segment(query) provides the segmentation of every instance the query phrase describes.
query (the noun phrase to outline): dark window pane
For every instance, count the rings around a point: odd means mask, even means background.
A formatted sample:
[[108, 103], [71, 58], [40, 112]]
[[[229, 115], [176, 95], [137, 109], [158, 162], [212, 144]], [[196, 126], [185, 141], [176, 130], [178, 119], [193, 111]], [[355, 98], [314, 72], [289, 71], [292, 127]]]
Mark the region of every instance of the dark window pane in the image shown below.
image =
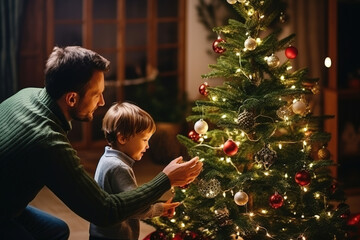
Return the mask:
[[93, 47], [96, 48], [116, 48], [116, 28], [116, 24], [96, 24], [94, 25], [93, 34]]
[[175, 71], [177, 70], [178, 60], [178, 54], [177, 49], [160, 49], [158, 52], [158, 68], [160, 72], [169, 71]]
[[109, 71], [105, 73], [105, 80], [108, 81], [116, 81], [117, 79], [117, 62], [116, 53], [103, 53], [99, 52], [99, 54], [100, 54], [108, 60], [110, 61], [110, 67]]
[[117, 0], [93, 0], [93, 15], [94, 19], [116, 19], [117, 13]]
[[109, 85], [111, 86], [106, 86], [105, 89], [104, 94], [103, 94], [105, 102], [105, 106], [101, 108], [106, 109], [108, 109], [113, 103], [117, 101], [118, 97], [119, 87]]
[[158, 17], [177, 17], [178, 15], [178, 0], [158, 0]]
[[147, 16], [147, 0], [126, 0], [126, 17], [127, 19], [136, 18], [146, 18]]
[[[131, 51], [133, 52], [128, 52], [126, 53], [125, 66], [125, 77], [127, 80], [145, 77], [146, 75], [146, 58], [147, 56], [145, 51]], [[131, 82], [127, 83], [131, 85]]]
[[93, 119], [92, 122], [92, 140], [95, 141], [99, 140], [103, 140], [105, 139], [104, 136], [102, 129], [102, 120], [105, 114], [96, 114]]
[[178, 41], [178, 24], [175, 22], [172, 22], [168, 23], [159, 23], [158, 28], [158, 43], [162, 44], [167, 43], [177, 43]]
[[126, 27], [126, 37], [125, 35], [126, 46], [146, 46], [147, 42], [147, 27], [146, 23], [128, 23]]
[[54, 14], [55, 20], [68, 19], [77, 20], [81, 20], [82, 18], [82, 0], [55, 0], [54, 3]]
[[59, 24], [55, 25], [55, 45], [61, 46], [78, 45], [82, 45], [82, 25], [80, 24], [75, 25], [74, 23], [73, 25], [67, 24]]

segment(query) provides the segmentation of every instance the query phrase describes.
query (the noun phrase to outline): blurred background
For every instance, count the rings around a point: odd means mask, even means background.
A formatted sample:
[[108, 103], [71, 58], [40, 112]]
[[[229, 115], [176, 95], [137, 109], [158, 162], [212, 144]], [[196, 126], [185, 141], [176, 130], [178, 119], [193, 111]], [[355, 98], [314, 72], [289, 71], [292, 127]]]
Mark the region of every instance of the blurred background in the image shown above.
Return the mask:
[[[143, 160], [135, 168], [140, 183], [150, 180], [157, 173], [172, 159], [180, 154], [186, 156], [186, 150], [175, 140], [178, 133], [186, 135], [193, 129], [193, 123], [186, 122], [186, 116], [191, 111], [194, 101], [203, 97], [199, 92], [199, 86], [206, 81], [211, 86], [221, 84], [222, 79], [202, 79], [201, 75], [209, 71], [208, 65], [215, 62], [219, 54], [212, 52], [212, 44], [217, 38], [217, 34], [211, 31], [213, 27], [226, 24], [228, 18], [236, 18], [234, 11], [225, 0], [0, 0], [1, 57], [0, 76], [0, 102], [24, 87], [44, 87], [44, 78], [43, 73], [45, 62], [54, 46], [78, 45], [94, 50], [111, 61], [111, 70], [106, 74], [105, 106], [97, 110], [91, 123], [73, 122], [73, 129], [69, 136], [73, 146], [77, 149], [86, 170], [92, 175], [106, 144], [101, 129], [101, 121], [106, 111], [114, 101], [132, 101], [150, 113], [157, 123], [157, 130], [150, 143], [150, 148]], [[324, 121], [323, 127], [332, 134], [332, 139], [327, 147], [330, 151], [334, 162], [340, 164], [332, 169], [334, 176], [344, 185], [351, 211], [360, 213], [360, 113], [357, 109], [360, 101], [360, 50], [357, 46], [360, 33], [355, 27], [360, 21], [357, 15], [360, 10], [360, 2], [356, 0], [286, 0], [287, 10], [279, 21], [283, 37], [293, 33], [297, 34], [294, 44], [300, 53], [293, 61], [293, 69], [309, 67], [309, 77], [320, 78], [320, 94], [310, 102], [315, 114], [335, 115], [333, 119]], [[45, 188], [32, 204], [61, 216], [71, 223], [73, 239], [86, 239], [88, 223], [75, 215], [69, 210]], [[325, 67], [324, 61], [327, 56], [331, 58], [331, 66]], [[280, 60], [285, 59], [284, 53], [278, 53]]]

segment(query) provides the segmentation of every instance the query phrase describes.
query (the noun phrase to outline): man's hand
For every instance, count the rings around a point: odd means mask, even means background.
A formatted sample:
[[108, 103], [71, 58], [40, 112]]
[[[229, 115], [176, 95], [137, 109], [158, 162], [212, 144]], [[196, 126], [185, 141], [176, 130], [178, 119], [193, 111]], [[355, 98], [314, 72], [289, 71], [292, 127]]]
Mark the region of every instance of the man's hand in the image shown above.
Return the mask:
[[192, 160], [186, 162], [182, 162], [182, 157], [178, 157], [170, 162], [163, 170], [163, 172], [167, 175], [170, 180], [171, 187], [172, 186], [182, 186], [191, 183], [200, 173], [202, 169], [203, 164], [200, 162], [198, 157], [195, 157], [191, 159]]
[[172, 218], [173, 217], [175, 212], [175, 208], [180, 205], [180, 202], [173, 202], [172, 204], [172, 199], [174, 198], [170, 198], [166, 203], [163, 203], [163, 209], [164, 207], [163, 214], [160, 216], [164, 216], [170, 218]]

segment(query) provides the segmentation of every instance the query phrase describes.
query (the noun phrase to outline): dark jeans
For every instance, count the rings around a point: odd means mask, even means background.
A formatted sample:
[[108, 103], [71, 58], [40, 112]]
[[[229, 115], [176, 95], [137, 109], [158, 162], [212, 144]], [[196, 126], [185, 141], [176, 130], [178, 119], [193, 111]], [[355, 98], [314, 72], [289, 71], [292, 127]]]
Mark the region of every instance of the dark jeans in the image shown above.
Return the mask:
[[59, 219], [40, 210], [30, 206], [28, 206], [22, 213], [21, 215], [10, 221], [6, 222], [0, 226], [0, 239], [13, 240], [64, 240], [68, 239], [70, 231], [66, 223]]

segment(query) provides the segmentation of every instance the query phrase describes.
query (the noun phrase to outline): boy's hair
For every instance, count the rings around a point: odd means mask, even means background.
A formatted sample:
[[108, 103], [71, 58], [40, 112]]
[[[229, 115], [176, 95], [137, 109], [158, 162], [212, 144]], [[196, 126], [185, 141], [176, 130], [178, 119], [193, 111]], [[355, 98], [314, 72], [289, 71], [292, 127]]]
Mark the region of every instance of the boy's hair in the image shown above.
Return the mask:
[[126, 102], [121, 103], [116, 103], [112, 105], [106, 113], [103, 119], [102, 124], [102, 129], [104, 132], [105, 137], [109, 144], [112, 145], [116, 142], [118, 133], [127, 139], [128, 138], [142, 132], [146, 130], [153, 132], [155, 132], [156, 128], [155, 122], [151, 116], [145, 111], [139, 107], [133, 104]]
[[55, 46], [47, 61], [45, 69], [45, 86], [48, 93], [55, 100], [59, 99], [63, 94], [73, 91], [79, 93], [80, 96], [83, 96], [86, 90], [86, 86], [95, 71], [100, 71], [105, 72], [109, 70], [110, 62], [100, 55], [90, 50], [77, 46], [70, 46], [62, 48]]

